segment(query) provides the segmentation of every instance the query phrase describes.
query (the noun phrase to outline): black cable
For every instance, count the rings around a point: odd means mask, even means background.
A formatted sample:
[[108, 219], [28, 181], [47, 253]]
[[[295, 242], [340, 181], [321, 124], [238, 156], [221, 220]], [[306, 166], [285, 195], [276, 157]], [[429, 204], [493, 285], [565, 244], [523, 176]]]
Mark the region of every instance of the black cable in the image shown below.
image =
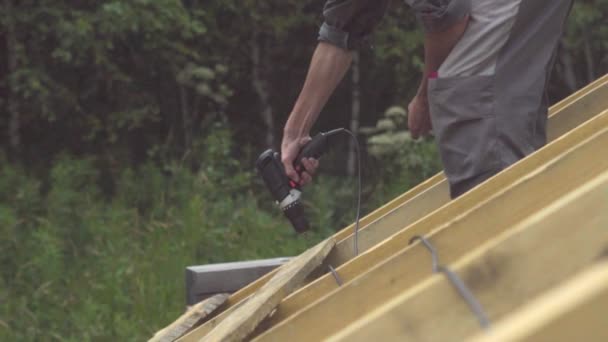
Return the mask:
[[354, 253], [356, 257], [359, 253], [358, 246], [358, 237], [360, 221], [361, 197], [362, 188], [361, 185], [361, 156], [359, 142], [355, 134], [349, 130], [344, 128], [338, 128], [324, 133], [327, 137], [336, 135], [340, 133], [345, 133], [349, 135], [355, 143], [355, 147], [357, 156], [357, 169], [358, 179], [357, 202], [357, 209], [355, 222], [354, 245]]
[[362, 193], [361, 184], [361, 156], [358, 139], [355, 134], [350, 131], [346, 129], [342, 129], [342, 131], [348, 134], [353, 140], [355, 144], [355, 149], [356, 149], [358, 169], [357, 173], [358, 173], [357, 208], [355, 224], [354, 243], [354, 253], [356, 257], [359, 254], [358, 247], [358, 237], [360, 216], [361, 202], [361, 191]]

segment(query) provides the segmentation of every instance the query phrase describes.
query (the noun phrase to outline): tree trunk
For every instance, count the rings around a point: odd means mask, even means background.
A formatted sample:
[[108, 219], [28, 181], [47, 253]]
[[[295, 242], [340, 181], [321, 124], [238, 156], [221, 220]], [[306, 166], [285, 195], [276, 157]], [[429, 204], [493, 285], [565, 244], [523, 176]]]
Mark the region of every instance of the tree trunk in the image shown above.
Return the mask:
[[584, 50], [586, 63], [587, 75], [587, 83], [590, 83], [595, 80], [595, 63], [593, 58], [593, 54], [590, 42], [588, 36], [586, 35], [584, 39]]
[[[352, 76], [351, 81], [351, 116], [349, 128], [355, 136], [358, 135], [360, 115], [360, 96], [361, 92], [360, 85], [360, 52], [354, 52], [351, 69]], [[349, 143], [349, 149], [347, 165], [347, 172], [349, 176], [354, 176], [356, 171], [356, 158], [357, 158], [355, 142], [351, 139]]]
[[18, 63], [16, 51], [17, 49], [17, 41], [13, 16], [13, 9], [11, 0], [4, 0], [4, 4], [6, 19], [6, 37], [7, 69], [7, 96], [7, 108], [9, 115], [8, 131], [9, 145], [12, 153], [17, 154], [21, 146], [20, 125], [20, 114], [16, 97], [16, 93], [12, 87], [11, 77], [18, 67]]
[[192, 145], [192, 123], [188, 100], [187, 92], [187, 88], [183, 86], [179, 86], [180, 100], [181, 102], [182, 120], [184, 140], [184, 147], [186, 151], [189, 150]]
[[266, 130], [265, 137], [265, 143], [267, 147], [275, 147], [275, 142], [274, 129], [275, 131], [273, 110], [271, 105], [267, 82], [263, 76], [264, 72], [264, 64], [265, 64], [261, 55], [261, 49], [260, 45], [262, 44], [260, 34], [256, 31], [253, 36], [252, 49], [252, 62], [253, 66], [252, 75], [252, 79], [253, 87], [260, 101], [260, 114], [265, 125]]
[[574, 69], [574, 64], [572, 56], [570, 52], [566, 49], [562, 49], [561, 57], [560, 59], [560, 63], [562, 66], [563, 70], [562, 74], [567, 87], [568, 87], [570, 94], [578, 89], [578, 84], [576, 76], [576, 73]]

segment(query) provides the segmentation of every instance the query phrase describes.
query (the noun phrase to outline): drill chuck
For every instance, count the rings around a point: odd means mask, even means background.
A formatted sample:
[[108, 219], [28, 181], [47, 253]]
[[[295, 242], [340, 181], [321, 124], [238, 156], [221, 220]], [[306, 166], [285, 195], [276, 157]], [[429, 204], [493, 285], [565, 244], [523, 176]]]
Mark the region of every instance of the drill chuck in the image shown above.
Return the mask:
[[[306, 232], [309, 228], [309, 223], [304, 214], [304, 210], [301, 201], [301, 192], [297, 183], [290, 179], [286, 173], [279, 154], [271, 149], [268, 149], [259, 156], [256, 162], [256, 167], [264, 182], [277, 203], [298, 233]], [[343, 129], [337, 129], [326, 133], [320, 133], [304, 146], [294, 161], [294, 167], [297, 172], [301, 172], [303, 169], [301, 162], [302, 158], [307, 158], [311, 157], [317, 159], [327, 150], [328, 142], [328, 137], [332, 136], [345, 130]]]
[[256, 163], [256, 167], [277, 204], [291, 223], [295, 230], [299, 233], [306, 232], [309, 228], [309, 224], [304, 214], [304, 210], [300, 199], [301, 195], [301, 191], [297, 188], [292, 187], [293, 182], [288, 178], [285, 172], [278, 153], [270, 149], [260, 155]]
[[309, 230], [310, 226], [308, 221], [305, 216], [303, 206], [299, 200], [292, 202], [287, 206], [282, 208], [283, 212], [288, 219], [291, 223], [297, 233], [302, 233]]

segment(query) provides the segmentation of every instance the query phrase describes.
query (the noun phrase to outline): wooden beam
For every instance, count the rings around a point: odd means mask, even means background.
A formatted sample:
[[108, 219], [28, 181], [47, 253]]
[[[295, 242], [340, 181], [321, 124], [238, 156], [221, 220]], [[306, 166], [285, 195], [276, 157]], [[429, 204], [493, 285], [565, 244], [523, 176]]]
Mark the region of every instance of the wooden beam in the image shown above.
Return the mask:
[[[439, 206], [442, 201], [438, 199], [442, 191], [438, 189], [443, 185], [447, 190], [447, 185], [440, 182], [401, 207], [386, 215], [360, 232], [360, 245], [366, 238], [365, 230], [374, 230], [376, 237], [367, 242], [369, 246], [376, 240], [390, 236], [387, 232], [396, 231], [395, 227], [404, 227], [428, 213], [420, 208], [424, 204], [428, 204], [428, 207]], [[571, 107], [566, 107], [557, 112], [553, 112], [549, 122], [549, 127], [558, 126], [562, 132], [572, 128], [582, 123], [589, 115], [581, 115], [577, 111], [587, 109], [595, 109], [608, 106], [608, 81], [585, 93], [587, 97], [571, 102]], [[269, 322], [269, 326], [275, 324], [337, 287], [331, 276], [325, 275], [286, 299], [279, 307], [278, 311]], [[349, 281], [373, 265], [392, 254], [394, 250], [380, 246], [368, 254], [363, 255], [338, 270], [342, 276], [344, 281]], [[441, 224], [445, 218], [456, 215], [473, 206], [479, 201], [478, 197], [471, 198], [469, 194], [456, 201], [451, 203], [430, 217], [424, 217], [418, 225], [429, 226]], [[335, 266], [340, 264], [353, 256], [352, 239], [342, 240], [328, 258], [328, 262]], [[543, 162], [544, 158], [551, 157], [551, 153], [561, 151], [571, 140], [563, 142], [555, 148], [544, 152], [538, 157], [524, 164], [533, 163]], [[482, 196], [488, 196], [497, 189], [505, 185], [494, 181], [495, 186], [487, 191], [473, 190], [473, 193], [480, 192]], [[512, 180], [520, 177], [526, 173], [526, 166], [518, 167], [519, 172], [513, 174], [508, 179]], [[577, 117], [581, 122], [575, 122], [568, 120], [563, 124], [562, 123], [567, 116]], [[593, 94], [592, 99], [596, 102], [602, 102], [604, 106], [590, 104], [586, 101], [592, 98], [588, 94]], [[574, 137], [579, 141], [586, 136], [582, 132]], [[505, 176], [498, 177], [505, 182]], [[418, 211], [406, 209], [415, 207]], [[401, 244], [403, 239], [398, 239]]]
[[176, 340], [180, 337], [188, 332], [199, 324], [203, 320], [216, 310], [227, 301], [229, 294], [217, 294], [197, 304], [196, 304], [174, 322], [165, 328], [157, 332], [148, 342], [171, 342]]
[[[371, 213], [360, 219], [360, 229], [363, 229], [367, 225], [371, 224], [380, 217], [390, 212], [401, 205], [401, 204], [414, 198], [419, 194], [432, 187], [438, 183], [444, 180], [443, 173], [439, 173], [434, 176], [421, 183], [383, 206], [375, 210]], [[247, 298], [274, 276], [279, 270], [275, 269], [257, 280], [246, 286], [237, 292], [231, 295], [228, 301], [228, 307], [232, 307], [243, 300]], [[351, 235], [354, 231], [354, 224], [352, 224], [332, 235], [335, 241], [339, 241]]]
[[216, 327], [224, 320], [231, 315], [238, 309], [248, 301], [255, 292], [252, 295], [226, 309], [222, 312], [206, 321], [201, 325], [192, 330], [187, 334], [184, 335], [177, 341], [182, 342], [191, 342], [198, 341], [205, 336]]
[[[596, 155], [608, 145], [608, 111], [606, 111], [603, 129], [595, 134], [589, 132], [579, 135], [584, 141], [571, 146], [553, 159], [535, 169], [527, 169], [527, 175], [515, 180], [513, 184], [502, 189], [496, 188], [496, 192], [473, 208], [457, 216], [445, 218], [445, 223], [436, 227], [430, 234], [431, 239], [441, 252], [442, 261], [448, 263], [453, 261], [524, 219], [570, 191], [587, 182], [590, 176], [598, 175], [608, 170], [608, 158], [598, 159]], [[429, 257], [425, 247], [418, 245], [408, 247], [407, 240], [402, 240], [401, 250], [385, 261], [373, 267], [355, 279], [286, 318], [284, 307], [285, 302], [280, 304], [279, 309], [263, 327], [268, 327], [282, 318], [285, 320], [259, 337], [261, 341], [278, 341], [293, 335], [298, 337], [290, 337], [290, 341], [303, 341], [318, 340], [337, 331], [365, 314], [377, 306], [395, 296], [430, 274]], [[418, 227], [412, 226], [408, 230], [417, 230], [420, 235], [426, 234]], [[364, 299], [360, 294], [365, 293]]]
[[[242, 304], [254, 293], [278, 272], [278, 269], [275, 269], [230, 296], [226, 305], [226, 309], [218, 315], [212, 318], [200, 326], [196, 328], [196, 332], [192, 336], [203, 336], [208, 333], [224, 319], [234, 312], [239, 305]], [[372, 222], [379, 217], [394, 209], [402, 203], [414, 197], [419, 193], [431, 187], [444, 179], [443, 174], [441, 173], [432, 177], [381, 207], [361, 219], [360, 223], [361, 227]], [[354, 232], [354, 223], [332, 236], [337, 241]], [[185, 341], [190, 340], [187, 335]]]
[[607, 75], [602, 76], [573, 93], [569, 96], [563, 99], [550, 107], [552, 111], [557, 111], [569, 105], [576, 100], [585, 96], [593, 89], [599, 85], [608, 82], [608, 73]]
[[[449, 200], [447, 180], [443, 180], [413, 199], [405, 203], [361, 230], [358, 239], [360, 252], [366, 251], [398, 231], [403, 227], [414, 222], [446, 204]], [[552, 111], [548, 126], [548, 141], [552, 141], [608, 108], [608, 81], [596, 86], [582, 97], [573, 101], [568, 105], [557, 111]], [[339, 242], [328, 258], [328, 262], [335, 266], [340, 265], [354, 257], [354, 234]]]
[[[391, 219], [399, 222], [402, 227], [404, 219], [413, 222], [443, 205], [448, 199], [448, 187], [442, 172], [441, 172], [363, 218], [361, 222], [361, 231], [365, 231], [370, 227], [389, 225]], [[560, 126], [561, 117], [578, 114], [578, 112], [569, 110], [571, 103], [584, 102], [589, 93], [605, 88], [608, 83], [608, 74], [600, 79], [560, 102], [558, 107], [550, 109], [549, 129], [554, 125]], [[349, 245], [352, 249], [354, 225], [350, 225], [334, 235], [334, 239], [339, 242], [340, 251], [329, 255], [329, 262], [336, 267], [352, 257], [352, 251], [348, 251]], [[232, 295], [228, 300], [227, 307], [231, 308], [244, 300], [262, 286], [275, 274], [276, 269]], [[318, 290], [323, 293], [335, 288], [335, 283], [327, 277], [323, 277], [316, 285], [320, 285]], [[302, 292], [298, 297], [309, 303], [319, 297], [318, 292]], [[227, 315], [219, 315], [215, 321], [216, 324]], [[212, 323], [201, 326], [197, 329], [208, 329]], [[553, 120], [552, 116], [561, 111], [559, 116]], [[385, 219], [377, 220], [381, 217], [387, 215]], [[409, 210], [404, 208], [405, 203], [407, 208], [412, 208]], [[304, 306], [296, 306], [301, 309]]]
[[608, 261], [604, 260], [593, 266], [567, 283], [552, 290], [527, 304], [521, 309], [496, 324], [490, 331], [482, 333], [473, 338], [471, 342], [511, 341], [528, 342], [589, 341], [608, 341]]
[[330, 238], [294, 258], [280, 268], [278, 273], [244, 303], [235, 310], [206, 335], [200, 335], [200, 331], [194, 330], [181, 340], [222, 341], [240, 341], [247, 337], [255, 328], [278, 304], [282, 299], [298, 287], [309, 274], [322, 263], [326, 256], [335, 245], [335, 240]]
[[[484, 199], [488, 199], [526, 175], [532, 170], [541, 166], [552, 159], [562, 154], [570, 147], [578, 144], [608, 125], [608, 112], [605, 112], [560, 138], [491, 179], [483, 185], [462, 196], [457, 200], [449, 203], [434, 213], [423, 218], [384, 241], [365, 253], [341, 266], [337, 270], [344, 282], [348, 282], [390, 257], [404, 247], [413, 235], [423, 235], [478, 206]], [[285, 299], [279, 306], [276, 313], [263, 325], [269, 327], [278, 323], [338, 287], [331, 275], [324, 275]]]
[[[400, 207], [404, 203], [411, 200], [423, 192], [439, 183], [445, 179], [442, 171], [434, 176], [426, 180], [372, 212], [360, 220], [360, 229], [364, 229], [368, 225], [373, 224], [376, 220]], [[355, 224], [354, 223], [350, 225], [334, 234], [334, 239], [338, 242], [348, 237], [354, 233]]]
[[[477, 299], [492, 322], [497, 322], [532, 299], [572, 277], [606, 254], [608, 245], [608, 211], [605, 206], [608, 201], [608, 171], [553, 203], [524, 221], [471, 252], [451, 267], [463, 280]], [[413, 340], [418, 341], [448, 341], [461, 340], [481, 330], [479, 323], [466, 304], [443, 275], [435, 275], [379, 307], [326, 341], [368, 341], [372, 340], [393, 341]]]
[[551, 141], [564, 134], [569, 130], [569, 127], [575, 127], [583, 121], [591, 118], [597, 113], [607, 109], [608, 80], [596, 85], [595, 87], [584, 92], [584, 97], [570, 102], [567, 106], [560, 110], [554, 111], [550, 116], [551, 120], [557, 120], [562, 123], [559, 125], [548, 125], [547, 130], [548, 141]]

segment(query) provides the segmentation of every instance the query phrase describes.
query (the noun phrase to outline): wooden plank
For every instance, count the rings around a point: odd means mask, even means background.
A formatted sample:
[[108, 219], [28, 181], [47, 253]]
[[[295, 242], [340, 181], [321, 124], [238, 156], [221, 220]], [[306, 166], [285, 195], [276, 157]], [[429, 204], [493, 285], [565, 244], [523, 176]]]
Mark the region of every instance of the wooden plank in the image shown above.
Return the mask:
[[271, 279], [250, 298], [227, 317], [205, 336], [200, 335], [196, 329], [180, 340], [225, 341], [240, 341], [253, 331], [259, 322], [265, 318], [276, 306], [286, 296], [299, 286], [306, 277], [317, 267], [321, 264], [331, 249], [335, 246], [335, 241], [332, 237], [294, 258], [280, 268], [277, 274]]
[[[437, 184], [410, 201], [405, 203], [398, 208], [380, 218], [360, 231], [358, 239], [360, 252], [366, 251], [398, 231], [403, 227], [414, 222], [444, 205], [449, 201], [447, 180], [443, 181]], [[608, 108], [608, 80], [584, 94], [586, 95], [572, 102], [567, 106], [557, 111], [552, 111], [548, 126], [548, 141], [552, 141]], [[354, 257], [354, 234], [339, 242], [328, 258], [328, 262], [335, 266], [340, 265]]]
[[573, 102], [580, 98], [587, 95], [591, 90], [600, 85], [608, 81], [608, 74], [598, 78], [584, 87], [580, 89], [558, 102], [551, 106], [551, 111], [558, 111], [569, 105]]
[[[226, 306], [226, 310], [202, 325], [195, 329], [198, 331], [192, 336], [204, 336], [216, 326], [225, 318], [229, 316], [235, 309], [254, 293], [278, 272], [278, 269], [275, 269], [230, 296]], [[360, 222], [360, 228], [372, 222], [382, 215], [386, 214], [398, 206], [403, 202], [415, 197], [419, 193], [431, 187], [444, 179], [443, 174], [439, 173], [420, 184], [364, 217]], [[333, 237], [336, 242], [344, 237], [354, 232], [354, 224], [351, 225], [336, 233]]]
[[[413, 201], [422, 201], [426, 202], [435, 209], [440, 207], [445, 201], [448, 196], [448, 188], [443, 173], [439, 173], [361, 219], [360, 225], [361, 231], [365, 230], [366, 226], [378, 224], [377, 219], [400, 208], [402, 204]], [[577, 112], [568, 110], [571, 103], [583, 101], [587, 95], [597, 89], [605, 86], [608, 82], [608, 74], [599, 79], [558, 103], [558, 107], [550, 108], [549, 130], [554, 125], [561, 126], [558, 122], [551, 117], [559, 112], [561, 118]], [[232, 295], [229, 299], [228, 306], [231, 306], [246, 298], [265, 283], [275, 274], [275, 270]], [[334, 239], [339, 242], [345, 239], [352, 239], [352, 234], [354, 231], [354, 224], [351, 225], [334, 234]], [[337, 258], [339, 262], [340, 258], [337, 253], [335, 258], [330, 254], [331, 259]], [[333, 264], [338, 265], [337, 260], [332, 260]], [[347, 241], [346, 244], [352, 244], [352, 241]], [[417, 211], [412, 213], [414, 215], [421, 211]], [[397, 216], [395, 212], [391, 216]], [[421, 203], [417, 205], [424, 207]], [[411, 217], [409, 214], [404, 216]]]
[[185, 335], [177, 341], [181, 342], [198, 341], [204, 336], [205, 336], [216, 327], [225, 319], [231, 315], [239, 308], [247, 302], [255, 293], [255, 291], [251, 296], [233, 305], [217, 315], [208, 320], [201, 325], [194, 329], [189, 333]]
[[473, 338], [470, 342], [517, 341], [522, 342], [597, 341], [608, 341], [608, 261], [603, 260], [568, 282], [530, 302], [522, 308], [494, 326], [490, 331], [482, 333]]
[[[434, 176], [426, 180], [399, 196], [364, 217], [360, 221], [360, 230], [371, 224], [373, 224], [376, 220], [398, 208], [404, 203], [414, 198], [419, 194], [434, 186], [445, 179], [442, 171]], [[348, 237], [354, 233], [355, 224], [354, 223], [339, 231], [333, 235], [334, 239], [338, 242]]]
[[172, 342], [188, 332], [227, 301], [229, 294], [218, 294], [196, 304], [174, 322], [165, 328], [157, 332], [149, 341], [152, 342]]
[[554, 120], [558, 120], [562, 123], [559, 125], [548, 125], [547, 132], [548, 140], [551, 141], [564, 134], [569, 130], [569, 127], [574, 127], [578, 125], [583, 121], [593, 117], [597, 113], [607, 109], [607, 102], [608, 90], [606, 89], [608, 86], [608, 81], [604, 81], [585, 93], [584, 97], [572, 102], [561, 110], [556, 111], [550, 116], [552, 121]]
[[[524, 219], [570, 191], [585, 183], [592, 176], [597, 175], [608, 170], [608, 158], [599, 161], [596, 154], [608, 145], [608, 111], [605, 111], [604, 129], [594, 135], [587, 132], [579, 136], [585, 137], [583, 142], [570, 146], [557, 157], [536, 169], [527, 169], [528, 174], [517, 180], [512, 185], [502, 189], [497, 189], [495, 194], [472, 209], [434, 229], [430, 236], [433, 242], [441, 252], [442, 261], [448, 263], [453, 261]], [[280, 321], [280, 316], [285, 320], [260, 336], [259, 341], [279, 341], [291, 336], [290, 341], [303, 341], [318, 340], [339, 330], [354, 320], [358, 319], [378, 305], [392, 298], [430, 274], [429, 256], [425, 248], [418, 244], [408, 248], [405, 240], [399, 252], [355, 279], [286, 318], [282, 302], [279, 310], [269, 320], [265, 327]], [[365, 298], [361, 299], [361, 293], [365, 293]]]
[[[606, 255], [608, 244], [608, 211], [605, 206], [608, 201], [608, 171], [538, 212], [516, 226], [469, 253], [451, 267], [461, 278], [475, 296], [492, 322], [497, 322], [532, 299], [565, 281]], [[443, 275], [434, 275], [415, 287], [406, 291], [328, 339], [328, 341], [368, 341], [379, 338], [383, 341], [457, 341], [481, 331], [479, 323], [466, 304]]]
[[[399, 222], [398, 226], [404, 226], [405, 219], [413, 222], [443, 205], [448, 199], [448, 187], [442, 172], [433, 177], [368, 215], [361, 220], [361, 233], [371, 227], [382, 226], [377, 230], [381, 231], [384, 227], [393, 225], [390, 220]], [[572, 115], [578, 114], [579, 107], [575, 110], [569, 110], [572, 103], [585, 103], [588, 93], [603, 90], [608, 86], [608, 74], [599, 80], [584, 88], [561, 102], [559, 108], [550, 108], [549, 130], [553, 126], [563, 126], [570, 130], [572, 123], [561, 125], [562, 118]], [[336, 267], [353, 257], [352, 249], [354, 225], [351, 225], [334, 235], [335, 240], [339, 242], [340, 251], [330, 253], [328, 258], [330, 263]], [[323, 277], [311, 287], [311, 291], [297, 292], [302, 304], [294, 302], [296, 310], [320, 297], [320, 292], [324, 294], [335, 288], [335, 282], [326, 276]], [[276, 270], [247, 286], [230, 297], [228, 303], [228, 309], [244, 300], [269, 280], [275, 274]], [[227, 315], [219, 315], [215, 320], [196, 329], [204, 330], [217, 323]], [[365, 266], [364, 261], [354, 267], [355, 271], [359, 266]], [[385, 219], [377, 220], [381, 217], [387, 215]], [[556, 132], [564, 130], [555, 129]]]
[[[528, 174], [532, 170], [543, 165], [548, 161], [562, 154], [570, 147], [578, 144], [608, 125], [608, 112], [605, 112], [557, 140], [494, 177], [484, 184], [438, 210], [433, 214], [425, 217], [384, 241], [365, 253], [341, 266], [337, 270], [344, 282], [348, 282], [390, 257], [403, 248], [414, 235], [423, 235], [453, 219], [461, 216], [481, 203]], [[338, 287], [331, 275], [325, 275], [299, 290], [284, 300], [279, 306], [276, 313], [265, 323], [264, 327], [271, 327]]]
[[[375, 210], [371, 213], [360, 219], [360, 230], [371, 224], [380, 217], [400, 206], [401, 204], [410, 200], [415, 197], [420, 193], [440, 182], [444, 179], [443, 173], [439, 173], [399, 196], [383, 206]], [[231, 307], [244, 300], [247, 298], [262, 286], [278, 272], [277, 268], [257, 280], [246, 286], [230, 296], [227, 307]], [[354, 231], [354, 223], [339, 231], [332, 236], [335, 241], [339, 241], [351, 235]]]

